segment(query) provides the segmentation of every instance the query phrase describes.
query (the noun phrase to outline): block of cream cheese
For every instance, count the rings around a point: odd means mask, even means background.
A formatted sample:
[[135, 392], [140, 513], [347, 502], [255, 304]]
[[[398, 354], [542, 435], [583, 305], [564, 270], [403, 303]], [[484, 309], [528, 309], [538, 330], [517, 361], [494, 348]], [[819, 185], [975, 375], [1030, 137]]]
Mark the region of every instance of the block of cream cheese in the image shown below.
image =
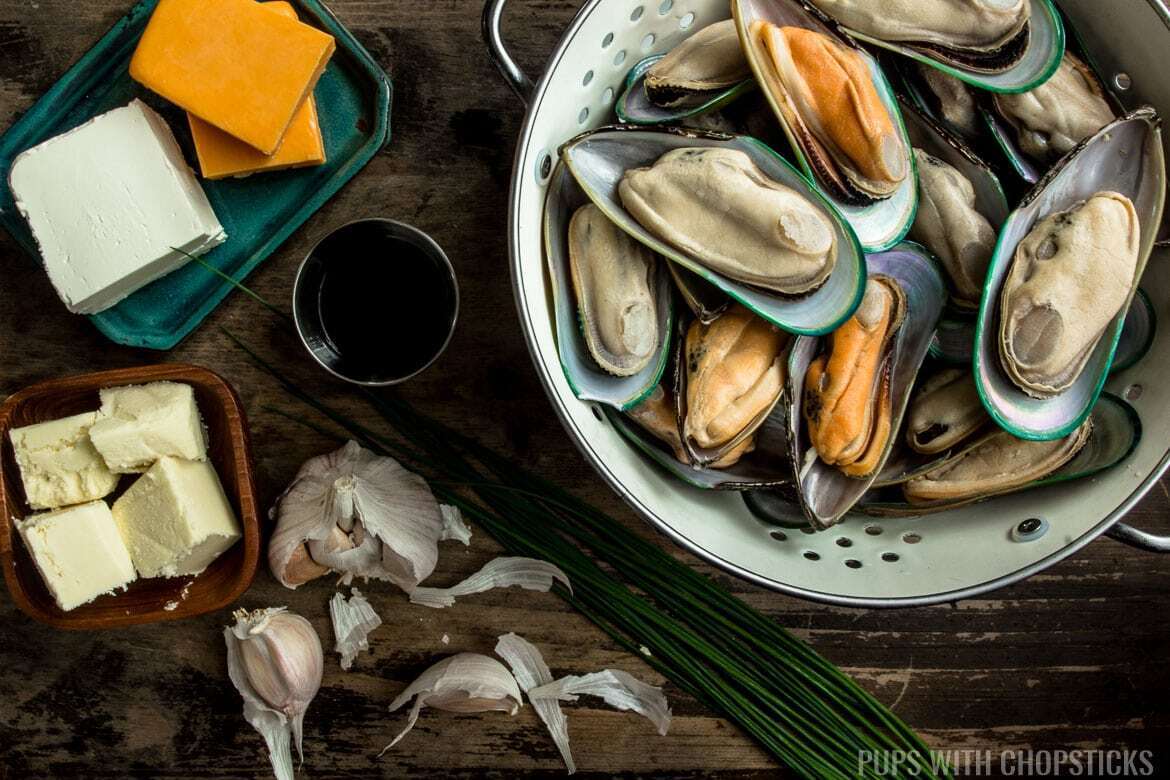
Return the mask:
[[28, 504], [35, 509], [52, 509], [102, 498], [115, 490], [119, 477], [110, 471], [90, 440], [88, 433], [96, 418], [96, 413], [90, 412], [70, 417], [13, 429], [9, 434]]
[[[298, 109], [274, 155], [266, 155], [253, 147], [190, 113], [188, 118], [202, 176], [209, 179], [246, 176], [256, 172], [271, 171], [323, 164], [326, 159], [324, 146], [314, 98], [311, 93]], [[283, 0], [262, 3], [263, 8], [296, 20], [297, 16], [293, 6]]]
[[130, 62], [130, 75], [144, 86], [267, 155], [274, 154], [299, 107], [311, 93], [336, 45], [333, 37], [317, 29], [264, 8], [253, 0], [159, 0]]
[[197, 575], [241, 537], [240, 527], [211, 463], [164, 457], [158, 461], [133, 484], [113, 505], [113, 516], [128, 548], [135, 568], [142, 577]]
[[128, 105], [97, 116], [77, 128], [50, 139], [20, 154], [11, 165], [10, 182], [16, 205], [30, 225], [52, 283], [70, 311], [85, 314], [100, 312], [147, 284], [185, 264], [191, 255], [198, 255], [225, 241], [226, 236], [207, 198], [185, 160], [170, 129], [158, 114], [136, 99]]
[[89, 432], [90, 439], [110, 470], [116, 473], [132, 473], [144, 471], [165, 455], [192, 460], [206, 460], [206, 444], [203, 427], [192, 386], [181, 383], [163, 381], [143, 385], [108, 388], [100, 390], [101, 407]]
[[17, 523], [17, 528], [46, 585], [61, 609], [67, 611], [92, 601], [98, 596], [111, 593], [135, 580], [136, 576], [130, 557], [107, 504], [100, 500], [51, 512], [32, 515]]

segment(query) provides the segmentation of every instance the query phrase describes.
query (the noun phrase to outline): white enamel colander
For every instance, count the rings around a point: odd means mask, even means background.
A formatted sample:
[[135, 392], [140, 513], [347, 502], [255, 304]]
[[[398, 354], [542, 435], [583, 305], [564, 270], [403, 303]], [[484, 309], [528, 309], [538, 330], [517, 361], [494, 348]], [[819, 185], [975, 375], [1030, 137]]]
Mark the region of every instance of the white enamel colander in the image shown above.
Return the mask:
[[[1170, 384], [1163, 373], [1170, 362], [1170, 328], [1159, 328], [1149, 355], [1137, 365], [1112, 377], [1107, 389], [1128, 399], [1140, 414], [1144, 434], [1136, 451], [1122, 464], [1094, 478], [1000, 498], [950, 512], [911, 519], [852, 518], [820, 534], [767, 525], [754, 517], [736, 493], [702, 491], [682, 484], [641, 457], [606, 420], [600, 410], [575, 398], [558, 362], [550, 293], [542, 252], [541, 225], [546, 186], [560, 144], [583, 131], [616, 121], [611, 110], [629, 67], [646, 56], [667, 51], [692, 32], [730, 15], [727, 0], [588, 0], [569, 25], [536, 85], [520, 71], [501, 40], [500, 25], [506, 0], [487, 0], [484, 13], [484, 39], [502, 74], [529, 108], [517, 146], [511, 186], [508, 236], [514, 292], [521, 323], [536, 369], [566, 430], [600, 475], [643, 517], [682, 546], [711, 563], [759, 585], [818, 601], [857, 606], [907, 606], [953, 601], [1016, 582], [1067, 557], [1102, 534], [1154, 551], [1170, 552], [1170, 540], [1132, 528], [1119, 520], [1157, 481], [1170, 463]], [[1162, 75], [1170, 41], [1170, 11], [1163, 0], [1058, 0], [1129, 108], [1148, 102], [1170, 117], [1170, 79]], [[1143, 281], [1162, 323], [1170, 323], [1170, 251], [1162, 247], [1152, 257]], [[1042, 520], [1040, 535], [1018, 533], [1021, 522]]]

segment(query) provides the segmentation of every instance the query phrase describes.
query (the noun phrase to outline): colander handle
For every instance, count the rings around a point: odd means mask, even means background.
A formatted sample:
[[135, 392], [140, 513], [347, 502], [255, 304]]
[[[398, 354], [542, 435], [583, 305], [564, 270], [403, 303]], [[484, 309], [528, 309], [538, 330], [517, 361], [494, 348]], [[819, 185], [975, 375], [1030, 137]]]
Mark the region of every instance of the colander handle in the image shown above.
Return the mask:
[[1123, 522], [1116, 522], [1105, 534], [1115, 540], [1120, 541], [1142, 550], [1161, 553], [1170, 553], [1170, 536], [1162, 536], [1137, 529]]
[[533, 81], [523, 72], [507, 50], [502, 38], [501, 25], [502, 17], [507, 0], [486, 0], [482, 20], [483, 37], [489, 53], [506, 82], [524, 103], [528, 104], [534, 89]]

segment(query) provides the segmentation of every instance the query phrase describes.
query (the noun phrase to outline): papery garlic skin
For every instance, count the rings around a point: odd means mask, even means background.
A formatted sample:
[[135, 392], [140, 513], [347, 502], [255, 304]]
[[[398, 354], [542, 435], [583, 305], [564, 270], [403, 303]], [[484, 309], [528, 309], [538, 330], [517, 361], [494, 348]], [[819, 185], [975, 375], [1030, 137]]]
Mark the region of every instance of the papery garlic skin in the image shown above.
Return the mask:
[[289, 741], [290, 735], [295, 741], [299, 757], [303, 760], [303, 721], [306, 710], [320, 688], [324, 666], [324, 653], [319, 637], [309, 621], [300, 616], [280, 607], [252, 611], [238, 610], [233, 615], [237, 622], [224, 630], [229, 676], [244, 700], [244, 714], [249, 723], [263, 736], [268, 746], [274, 772], [278, 780], [292, 780], [293, 773]]
[[390, 580], [408, 593], [433, 572], [438, 556], [438, 542], [442, 539], [470, 536], [466, 528], [445, 517], [425, 481], [393, 459], [370, 451], [351, 441], [338, 450], [306, 461], [271, 513], [278, 523], [268, 546], [269, 567], [276, 579], [291, 589], [331, 570], [341, 573], [346, 584], [356, 577]]

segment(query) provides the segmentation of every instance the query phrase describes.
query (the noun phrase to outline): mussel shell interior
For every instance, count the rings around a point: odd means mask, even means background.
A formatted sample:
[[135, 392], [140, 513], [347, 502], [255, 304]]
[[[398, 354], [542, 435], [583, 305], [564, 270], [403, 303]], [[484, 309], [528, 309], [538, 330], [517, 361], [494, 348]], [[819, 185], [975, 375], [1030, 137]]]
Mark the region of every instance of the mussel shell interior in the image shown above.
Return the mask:
[[[917, 171], [897, 101], [892, 88], [874, 57], [861, 49], [855, 49], [861, 54], [873, 77], [878, 94], [890, 115], [896, 130], [900, 134], [908, 157], [906, 177], [891, 197], [864, 205], [852, 205], [819, 180], [816, 167], [806, 154], [795, 132], [789, 127], [775, 98], [767, 88], [762, 89], [775, 114], [804, 173], [844, 217], [853, 229], [866, 252], [870, 253], [888, 250], [903, 239], [913, 223], [918, 201]], [[842, 40], [834, 26], [828, 25], [798, 2], [775, 2], [771, 0], [732, 0], [732, 12], [749, 62], [760, 84], [767, 83], [762, 74], [771, 65], [760, 62], [758, 48], [751, 42], [750, 27], [754, 20], [764, 20], [780, 26], [795, 26], [805, 28]], [[845, 41], [845, 45], [853, 46], [853, 42]]]
[[860, 41], [884, 48], [936, 68], [984, 90], [1002, 93], [1018, 93], [1027, 91], [1041, 84], [1051, 76], [1058, 66], [1065, 47], [1065, 32], [1060, 14], [1050, 0], [1031, 0], [1031, 13], [1026, 48], [1011, 66], [998, 72], [988, 72], [950, 60], [944, 60], [939, 53], [926, 48], [907, 44], [880, 40], [856, 31], [848, 30], [849, 34]]
[[654, 125], [673, 124], [717, 110], [755, 88], [755, 82], [749, 79], [727, 88], [694, 93], [690, 98], [673, 107], [662, 107], [650, 101], [644, 88], [645, 73], [665, 55], [654, 55], [637, 62], [626, 76], [624, 90], [615, 103], [614, 108], [617, 117], [623, 122], [635, 125]]
[[890, 450], [901, 431], [902, 419], [920, 368], [924, 360], [947, 294], [941, 272], [927, 253], [915, 244], [905, 243], [891, 251], [869, 257], [870, 272], [891, 277], [898, 282], [906, 296], [907, 312], [892, 345], [894, 362], [891, 371], [891, 428], [893, 434], [874, 474], [865, 479], [849, 478], [837, 468], [826, 464], [817, 457], [809, 441], [801, 406], [804, 393], [804, 379], [809, 364], [823, 349], [819, 339], [799, 338], [794, 342], [789, 362], [788, 389], [784, 397], [787, 406], [794, 474], [803, 511], [815, 528], [823, 529], [838, 523], [871, 486], [883, 469]]
[[858, 509], [865, 514], [877, 516], [909, 517], [946, 511], [1001, 496], [1050, 485], [1078, 480], [1093, 476], [1118, 465], [1136, 449], [1141, 439], [1141, 423], [1136, 411], [1129, 403], [1111, 393], [1103, 393], [1092, 411], [1093, 430], [1084, 446], [1069, 462], [1048, 476], [1017, 488], [977, 498], [912, 505], [904, 501], [885, 498], [883, 493], [871, 493], [858, 505]]
[[[617, 225], [648, 247], [700, 277], [763, 318], [790, 332], [808, 335], [827, 334], [851, 316], [863, 296], [867, 265], [856, 235], [819, 192], [778, 154], [754, 138], [682, 128], [645, 129], [628, 126], [609, 126], [580, 135], [563, 145], [560, 156], [584, 191]], [[687, 147], [728, 147], [744, 152], [767, 176], [800, 193], [823, 210], [834, 226], [838, 254], [832, 273], [821, 287], [807, 295], [795, 297], [779, 296], [733, 280], [711, 271], [696, 259], [663, 242], [640, 225], [623, 207], [616, 189], [628, 169], [649, 166], [670, 150]]]
[[777, 421], [767, 420], [759, 430], [755, 449], [728, 468], [718, 469], [694, 466], [682, 463], [665, 446], [637, 424], [611, 408], [606, 408], [605, 413], [611, 424], [639, 451], [674, 477], [695, 488], [706, 490], [728, 490], [735, 491], [756, 490], [784, 485], [792, 481], [787, 461], [786, 426], [782, 414], [774, 412]]
[[589, 201], [563, 164], [558, 163], [550, 179], [543, 213], [543, 235], [547, 269], [551, 286], [558, 355], [565, 377], [577, 398], [587, 401], [597, 401], [622, 410], [635, 406], [647, 397], [658, 384], [670, 359], [674, 309], [671, 281], [663, 266], [659, 268], [656, 279], [659, 338], [654, 357], [642, 371], [630, 377], [618, 377], [605, 372], [593, 358], [583, 336], [569, 268], [567, 237], [569, 221], [575, 211]]
[[1028, 396], [1009, 379], [1001, 365], [998, 348], [1001, 288], [1012, 264], [1017, 246], [1043, 216], [1068, 209], [1099, 191], [1112, 190], [1127, 195], [1133, 201], [1141, 223], [1138, 275], [1139, 279], [1161, 224], [1165, 190], [1165, 165], [1158, 116], [1147, 107], [1113, 123], [1077, 147], [1049, 172], [1005, 223], [988, 274], [976, 328], [974, 370], [977, 386], [987, 411], [998, 424], [1021, 439], [1056, 439], [1069, 434], [1088, 416], [1108, 374], [1128, 306], [1109, 325], [1085, 367], [1071, 387], [1051, 399], [1038, 399]]

